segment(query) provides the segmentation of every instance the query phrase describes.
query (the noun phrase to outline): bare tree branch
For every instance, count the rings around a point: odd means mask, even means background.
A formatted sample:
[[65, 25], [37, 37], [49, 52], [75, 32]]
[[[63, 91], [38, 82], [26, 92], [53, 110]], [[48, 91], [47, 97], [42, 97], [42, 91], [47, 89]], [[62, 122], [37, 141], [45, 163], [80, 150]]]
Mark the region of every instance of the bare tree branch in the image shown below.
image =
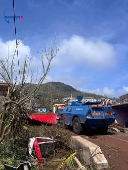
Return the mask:
[[[11, 59], [11, 63], [9, 68], [9, 52], [8, 50], [8, 55], [7, 62], [4, 62], [4, 60], [0, 60], [0, 75], [3, 80], [7, 83], [10, 88], [9, 99], [4, 101], [3, 106], [3, 112], [0, 113], [1, 114], [0, 127], [0, 143], [4, 138], [5, 136], [9, 134], [13, 137], [16, 136], [22, 127], [27, 116], [27, 112], [26, 107], [27, 102], [31, 100], [31, 99], [39, 89], [42, 83], [46, 77], [50, 70], [51, 63], [53, 59], [54, 59], [58, 52], [58, 50], [55, 46], [55, 39], [54, 42], [51, 42], [51, 46], [47, 49], [45, 45], [43, 50], [41, 58], [42, 68], [42, 74], [39, 80], [34, 89], [32, 89], [26, 93], [25, 91], [25, 87], [28, 76], [30, 72], [30, 64], [29, 60], [25, 58], [22, 69], [21, 67], [20, 69], [19, 66], [19, 58], [16, 66], [15, 61], [15, 59], [16, 55], [15, 55], [18, 49], [19, 41], [18, 42], [14, 51], [14, 53]], [[35, 74], [34, 70], [30, 78], [30, 85], [31, 85], [33, 78]], [[20, 73], [17, 72], [19, 67], [19, 71]], [[16, 83], [19, 81], [19, 84]], [[46, 61], [43, 60], [47, 59], [46, 60]], [[15, 71], [16, 68], [16, 73]], [[15, 74], [15, 79], [14, 77]]]

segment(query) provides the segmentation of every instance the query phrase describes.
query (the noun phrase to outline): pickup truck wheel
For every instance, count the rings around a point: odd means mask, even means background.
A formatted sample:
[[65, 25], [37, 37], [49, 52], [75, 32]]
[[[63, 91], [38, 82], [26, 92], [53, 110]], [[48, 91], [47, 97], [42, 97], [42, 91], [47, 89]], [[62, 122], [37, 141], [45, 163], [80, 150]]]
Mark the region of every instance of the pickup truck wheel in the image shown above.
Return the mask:
[[59, 123], [61, 128], [65, 128], [65, 119], [63, 115], [61, 115], [59, 121]]
[[83, 127], [81, 123], [80, 124], [80, 119], [77, 117], [76, 116], [73, 120], [72, 127], [73, 125], [73, 132], [77, 134], [78, 134], [78, 135], [83, 133]]

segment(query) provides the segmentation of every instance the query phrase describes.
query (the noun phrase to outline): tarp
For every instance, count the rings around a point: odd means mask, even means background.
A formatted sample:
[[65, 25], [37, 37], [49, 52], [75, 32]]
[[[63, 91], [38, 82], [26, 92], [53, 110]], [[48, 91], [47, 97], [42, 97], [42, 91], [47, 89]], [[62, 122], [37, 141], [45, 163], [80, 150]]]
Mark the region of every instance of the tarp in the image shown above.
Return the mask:
[[30, 119], [33, 119], [38, 121], [47, 123], [52, 124], [57, 124], [58, 115], [52, 114], [54, 113], [51, 113], [47, 114], [34, 114], [30, 116], [29, 115]]

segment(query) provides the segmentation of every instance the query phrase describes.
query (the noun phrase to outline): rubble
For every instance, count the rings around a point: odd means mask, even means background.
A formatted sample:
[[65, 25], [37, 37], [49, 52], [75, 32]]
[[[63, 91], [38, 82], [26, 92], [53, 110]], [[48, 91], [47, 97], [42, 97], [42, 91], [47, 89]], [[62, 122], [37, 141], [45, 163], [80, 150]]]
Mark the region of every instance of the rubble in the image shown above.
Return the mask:
[[[34, 137], [29, 139], [28, 149], [31, 161], [32, 161], [32, 165], [37, 166], [40, 164], [38, 163], [42, 163], [43, 168], [46, 169], [48, 166], [49, 163], [52, 166], [54, 166], [54, 162], [57, 166], [58, 163], [59, 165], [57, 169], [58, 170], [67, 168], [71, 170], [73, 169], [75, 170], [77, 169], [86, 170], [86, 169], [81, 163], [76, 156], [77, 154], [77, 152], [75, 152], [71, 154], [67, 157], [68, 156], [64, 157], [62, 155], [61, 159], [51, 159], [49, 162], [49, 157], [51, 158], [52, 155], [54, 155], [54, 151], [59, 143], [64, 141], [56, 140], [51, 139], [53, 138], [45, 137]], [[36, 152], [33, 152], [34, 151]]]
[[18, 167], [14, 167], [6, 164], [4, 165], [5, 169], [6, 170], [31, 170], [31, 166], [30, 162], [26, 162], [22, 163], [20, 163], [20, 164]]
[[77, 152], [74, 152], [74, 153], [70, 155], [67, 159], [65, 159], [57, 169], [57, 170], [66, 169], [68, 168], [70, 170], [87, 170], [86, 167], [84, 167], [76, 156]]
[[128, 133], [128, 128], [124, 128], [124, 132], [127, 133]]
[[110, 127], [109, 130], [110, 131], [115, 133], [119, 133], [121, 131], [119, 130], [118, 129], [114, 127]]
[[78, 159], [78, 158], [74, 156], [74, 160], [75, 160], [78, 166], [78, 169], [81, 170], [86, 170], [86, 169], [81, 163]]
[[34, 148], [38, 162], [39, 164], [40, 162], [44, 163], [44, 158], [53, 153], [55, 145], [54, 146], [55, 141], [52, 139], [48, 137], [34, 137], [32, 138], [31, 139], [30, 137], [28, 146], [29, 150], [29, 155], [33, 158], [36, 156], [32, 154], [34, 153], [32, 152]]
[[115, 122], [115, 123], [109, 126], [109, 129], [116, 133], [122, 132], [127, 133], [128, 133], [128, 128], [126, 128], [126, 127]]

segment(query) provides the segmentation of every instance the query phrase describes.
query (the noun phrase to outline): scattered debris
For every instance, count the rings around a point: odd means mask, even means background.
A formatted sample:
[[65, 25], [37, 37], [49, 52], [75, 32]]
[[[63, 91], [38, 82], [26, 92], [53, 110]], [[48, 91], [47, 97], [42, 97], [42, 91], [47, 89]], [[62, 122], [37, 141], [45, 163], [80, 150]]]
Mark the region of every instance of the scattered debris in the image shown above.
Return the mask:
[[124, 128], [124, 132], [127, 133], [128, 133], [128, 128]]
[[76, 152], [72, 154], [65, 160], [66, 165], [70, 168], [68, 169], [72, 169], [76, 167], [76, 162], [74, 160], [74, 155], [76, 155], [78, 153]]
[[119, 130], [118, 129], [114, 127], [110, 127], [109, 130], [110, 131], [115, 133], [119, 133], [121, 131]]
[[126, 128], [126, 127], [115, 122], [115, 123], [109, 126], [109, 129], [112, 130], [114, 130], [112, 131], [118, 133], [121, 132], [128, 133], [128, 128]]
[[73, 156], [75, 161], [76, 162], [78, 166], [78, 170], [86, 170], [86, 169], [80, 162], [76, 156]]
[[[38, 165], [38, 163], [44, 163], [42, 164], [43, 168], [47, 168], [49, 166], [46, 164], [51, 164], [49, 165], [54, 166], [54, 164], [58, 166], [57, 170], [67, 169], [71, 170], [75, 170], [77, 169], [81, 170], [85, 170], [87, 169], [83, 166], [75, 155], [78, 153], [76, 152], [72, 153], [70, 156], [61, 158], [61, 159], [54, 160], [54, 159], [47, 163], [48, 157], [50, 157], [54, 154], [54, 150], [55, 150], [58, 143], [59, 142], [63, 142], [59, 140], [53, 140], [52, 138], [46, 137], [32, 137], [34, 138], [30, 138], [29, 141], [28, 147], [29, 149], [29, 153], [32, 159], [32, 165]], [[32, 151], [36, 150], [35, 151], [35, 152]], [[39, 164], [40, 167], [41, 164]]]
[[74, 153], [70, 155], [67, 159], [63, 161], [59, 167], [58, 166], [57, 170], [63, 169], [76, 170], [76, 169], [79, 170], [85, 170], [87, 169], [83, 166], [75, 155], [78, 153], [76, 152], [74, 152]]
[[32, 158], [35, 158], [35, 156], [32, 151], [33, 151], [33, 147], [34, 148], [38, 162], [38, 163], [42, 163], [40, 162], [44, 163], [44, 161], [43, 156], [44, 158], [47, 157], [54, 152], [54, 150], [55, 144], [54, 146], [55, 141], [53, 139], [46, 137], [32, 137], [34, 138], [30, 138], [28, 146], [29, 150], [29, 153]]
[[5, 169], [6, 170], [31, 170], [31, 166], [30, 162], [26, 162], [22, 163], [20, 163], [20, 164], [18, 167], [14, 167], [6, 164], [4, 165]]

